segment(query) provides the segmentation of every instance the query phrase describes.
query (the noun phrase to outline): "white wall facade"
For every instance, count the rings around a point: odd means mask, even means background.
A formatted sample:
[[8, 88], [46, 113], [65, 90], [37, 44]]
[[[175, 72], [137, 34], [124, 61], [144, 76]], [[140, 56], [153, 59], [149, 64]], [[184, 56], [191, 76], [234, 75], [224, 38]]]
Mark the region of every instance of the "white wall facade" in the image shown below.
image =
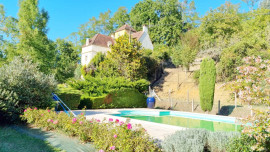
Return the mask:
[[150, 38], [147, 32], [143, 32], [142, 36], [139, 38], [139, 40], [141, 43], [143, 48], [153, 50], [153, 48], [154, 48]]
[[82, 66], [89, 64], [89, 63], [95, 55], [99, 52], [105, 53], [106, 54], [109, 50], [110, 52], [110, 48], [109, 47], [105, 47], [94, 45], [89, 45], [91, 46], [84, 47], [82, 48], [81, 63]]

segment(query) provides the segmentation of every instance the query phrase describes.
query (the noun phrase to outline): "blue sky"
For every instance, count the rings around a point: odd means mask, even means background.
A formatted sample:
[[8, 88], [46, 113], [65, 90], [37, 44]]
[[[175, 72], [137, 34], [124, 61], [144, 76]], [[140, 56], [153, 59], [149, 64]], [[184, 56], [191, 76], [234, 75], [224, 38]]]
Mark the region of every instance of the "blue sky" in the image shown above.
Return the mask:
[[[80, 0], [40, 0], [40, 8], [44, 8], [48, 12], [50, 17], [48, 25], [49, 30], [48, 37], [53, 40], [57, 38], [63, 38], [67, 37], [71, 33], [77, 31], [80, 25], [87, 22], [89, 18], [94, 17], [92, 16], [98, 17], [99, 13], [107, 11], [109, 8], [113, 13], [119, 8], [117, 7], [123, 6], [127, 7], [129, 12], [133, 6], [141, 0]], [[197, 9], [200, 15], [204, 15], [210, 8], [214, 9], [225, 3], [225, 0], [195, 0], [195, 4]], [[3, 4], [6, 12], [8, 16], [12, 16], [17, 17], [18, 9], [18, 0], [0, 0], [0, 4]], [[241, 11], [245, 11], [249, 8], [240, 0], [231, 0], [232, 3], [241, 3]]]

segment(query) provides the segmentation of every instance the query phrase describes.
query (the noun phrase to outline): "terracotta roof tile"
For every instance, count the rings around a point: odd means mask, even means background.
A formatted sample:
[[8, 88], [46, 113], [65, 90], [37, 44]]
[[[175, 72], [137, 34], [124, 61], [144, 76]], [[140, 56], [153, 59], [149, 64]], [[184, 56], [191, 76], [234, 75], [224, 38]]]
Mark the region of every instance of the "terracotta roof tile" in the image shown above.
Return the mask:
[[82, 46], [85, 47], [91, 45], [95, 45], [104, 47], [108, 47], [108, 42], [110, 42], [113, 46], [114, 42], [114, 39], [113, 41], [112, 37], [101, 34], [96, 34], [94, 37], [89, 40], [89, 44], [87, 45]]
[[132, 28], [132, 27], [127, 24], [126, 24], [122, 26], [115, 31], [116, 32], [118, 32], [124, 30], [130, 30], [132, 32], [136, 32], [136, 30]]
[[142, 36], [144, 32], [142, 31], [137, 32], [130, 35], [132, 35], [132, 38], [137, 38], [135, 39], [139, 40], [141, 36]]

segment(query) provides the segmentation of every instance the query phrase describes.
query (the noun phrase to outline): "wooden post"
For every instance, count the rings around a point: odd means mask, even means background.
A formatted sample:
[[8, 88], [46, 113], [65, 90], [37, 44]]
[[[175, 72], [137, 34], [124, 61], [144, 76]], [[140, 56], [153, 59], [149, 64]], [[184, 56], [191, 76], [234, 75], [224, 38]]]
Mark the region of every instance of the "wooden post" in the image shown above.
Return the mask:
[[220, 100], [218, 100], [218, 116], [220, 113]]
[[171, 93], [171, 89], [169, 89], [169, 99], [171, 106], [171, 110], [172, 108], [172, 104]]
[[194, 112], [194, 99], [192, 99], [192, 112]]

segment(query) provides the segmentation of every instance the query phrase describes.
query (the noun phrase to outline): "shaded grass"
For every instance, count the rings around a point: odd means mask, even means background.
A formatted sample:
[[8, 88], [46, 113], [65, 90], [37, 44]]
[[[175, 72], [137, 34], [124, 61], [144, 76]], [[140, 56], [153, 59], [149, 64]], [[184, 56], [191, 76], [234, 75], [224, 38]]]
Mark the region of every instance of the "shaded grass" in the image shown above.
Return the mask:
[[49, 143], [40, 139], [37, 139], [26, 134], [21, 133], [11, 128], [7, 127], [0, 127], [0, 152], [44, 152], [60, 152], [61, 150], [57, 148], [52, 147]]

